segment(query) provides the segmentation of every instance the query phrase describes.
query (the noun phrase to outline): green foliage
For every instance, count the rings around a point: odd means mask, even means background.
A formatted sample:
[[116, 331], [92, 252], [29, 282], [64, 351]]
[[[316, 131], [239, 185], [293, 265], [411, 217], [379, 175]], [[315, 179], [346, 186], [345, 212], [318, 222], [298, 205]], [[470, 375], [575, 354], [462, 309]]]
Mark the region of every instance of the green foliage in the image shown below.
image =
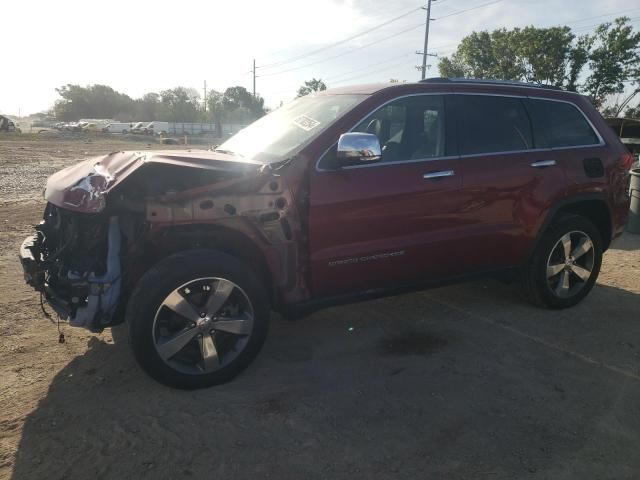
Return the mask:
[[152, 120], [178, 122], [190, 122], [215, 121], [221, 134], [221, 121], [247, 124], [265, 114], [264, 99], [259, 96], [254, 97], [243, 87], [238, 86], [229, 88], [222, 94], [216, 91], [209, 92], [206, 101], [209, 113], [204, 112], [199, 92], [193, 88], [180, 87], [164, 90], [159, 93], [147, 93], [137, 100], [115, 91], [111, 87], [100, 85], [91, 85], [86, 87], [68, 84], [56, 90], [63, 99], [56, 101], [53, 112], [57, 120], [75, 121], [81, 118], [109, 118], [121, 121], [137, 121]]
[[[569, 27], [538, 28], [531, 26], [520, 29], [473, 32], [462, 40], [454, 54], [440, 59], [439, 64], [440, 75], [448, 77], [491, 78], [522, 81], [560, 86], [570, 90], [590, 94], [597, 106], [602, 106], [610, 95], [623, 93], [628, 82], [640, 85], [640, 32], [634, 32], [628, 18], [622, 16], [613, 22], [600, 25], [592, 35], [575, 36]], [[583, 75], [585, 65], [588, 71]]]
[[177, 88], [161, 91], [160, 94], [160, 100], [157, 112], [157, 120], [177, 122], [197, 122], [202, 120], [202, 113], [199, 106], [199, 95], [197, 91], [183, 87], [175, 87]]
[[245, 87], [238, 86], [227, 88], [223, 94], [214, 91], [210, 93], [208, 103], [210, 111], [215, 114], [223, 121], [232, 123], [247, 124], [267, 113], [264, 107], [264, 99], [257, 94], [255, 98]]
[[320, 79], [313, 78], [310, 80], [304, 82], [304, 85], [299, 88], [297, 93], [297, 97], [305, 96], [313, 92], [322, 91], [327, 89], [326, 84]]
[[159, 106], [160, 102], [160, 95], [156, 93], [147, 93], [142, 98], [135, 100], [134, 113], [134, 118], [122, 118], [123, 115], [118, 116], [118, 119], [127, 121], [152, 119], [156, 119], [160, 120], [160, 110]]
[[634, 107], [630, 107], [626, 109], [624, 117], [631, 118], [640, 119], [640, 104]]
[[562, 85], [567, 75], [568, 67], [571, 63], [572, 43], [574, 36], [568, 27], [559, 27], [543, 28], [527, 27], [523, 29], [517, 28], [512, 30], [498, 29], [491, 32], [486, 31], [474, 32], [462, 40], [457, 50], [450, 58], [444, 57], [438, 62], [441, 75], [454, 77], [495, 78], [509, 80], [518, 80], [555, 85]]
[[62, 99], [57, 101], [54, 106], [54, 111], [56, 118], [64, 121], [77, 120], [81, 118], [113, 118], [121, 112], [132, 112], [133, 100], [128, 96], [115, 91], [110, 87], [102, 85], [93, 85], [86, 87], [70, 84], [55, 89]]
[[589, 56], [589, 68], [591, 72], [586, 81], [584, 87], [585, 92], [592, 96], [597, 105], [602, 105], [607, 96], [624, 92], [626, 82], [633, 80], [637, 82], [640, 77], [640, 32], [634, 32], [627, 16], [616, 19], [613, 23], [605, 23], [599, 26], [592, 37], [593, 46]]

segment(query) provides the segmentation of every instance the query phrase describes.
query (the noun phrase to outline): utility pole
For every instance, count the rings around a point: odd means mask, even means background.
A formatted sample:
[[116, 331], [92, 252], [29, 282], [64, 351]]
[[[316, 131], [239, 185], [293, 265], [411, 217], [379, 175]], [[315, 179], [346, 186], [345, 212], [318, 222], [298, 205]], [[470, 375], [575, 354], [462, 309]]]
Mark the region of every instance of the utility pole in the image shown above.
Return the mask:
[[421, 75], [421, 79], [425, 79], [426, 75], [427, 62], [428, 50], [428, 44], [430, 21], [431, 5], [433, 0], [427, 0], [426, 12], [426, 22], [425, 31], [424, 46], [422, 54], [423, 58], [422, 60]]
[[204, 80], [204, 110], [205, 114], [207, 110], [207, 87], [206, 80]]
[[256, 95], [256, 68], [255, 59], [253, 59], [253, 67], [252, 71], [253, 77], [253, 96], [255, 99]]

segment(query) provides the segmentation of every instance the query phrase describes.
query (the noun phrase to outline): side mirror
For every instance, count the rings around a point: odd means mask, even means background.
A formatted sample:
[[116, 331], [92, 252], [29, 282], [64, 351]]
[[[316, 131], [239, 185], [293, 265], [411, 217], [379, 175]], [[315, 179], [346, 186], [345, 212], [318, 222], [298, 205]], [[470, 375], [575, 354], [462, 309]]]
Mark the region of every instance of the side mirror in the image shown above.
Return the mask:
[[376, 135], [367, 133], [349, 132], [341, 135], [338, 142], [337, 151], [337, 158], [340, 165], [351, 165], [359, 163], [375, 162], [380, 160], [382, 156], [381, 148], [379, 140]]

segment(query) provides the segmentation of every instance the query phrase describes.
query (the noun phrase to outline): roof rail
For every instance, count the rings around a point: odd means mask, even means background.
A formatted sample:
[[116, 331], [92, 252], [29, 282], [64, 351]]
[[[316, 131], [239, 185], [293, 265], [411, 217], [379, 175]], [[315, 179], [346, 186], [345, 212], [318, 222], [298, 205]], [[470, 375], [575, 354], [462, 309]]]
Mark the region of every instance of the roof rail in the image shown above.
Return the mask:
[[454, 77], [455, 78], [439, 77], [433, 77], [420, 80], [419, 83], [458, 83], [481, 84], [494, 85], [517, 86], [555, 90], [563, 90], [561, 87], [550, 85], [541, 84], [529, 82], [522, 82], [510, 80], [492, 79], [462, 78]]

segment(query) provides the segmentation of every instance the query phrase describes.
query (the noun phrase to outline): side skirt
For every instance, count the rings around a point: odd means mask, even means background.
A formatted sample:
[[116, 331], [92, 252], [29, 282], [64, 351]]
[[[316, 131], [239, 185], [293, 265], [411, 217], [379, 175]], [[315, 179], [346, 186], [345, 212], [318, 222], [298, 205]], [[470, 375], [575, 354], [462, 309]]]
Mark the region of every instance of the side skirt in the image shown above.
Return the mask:
[[416, 282], [372, 289], [341, 295], [312, 299], [302, 302], [282, 306], [277, 310], [285, 319], [294, 320], [307, 316], [316, 311], [335, 306], [365, 301], [419, 291], [456, 284], [483, 278], [492, 278], [510, 282], [517, 278], [520, 272], [520, 267], [509, 267], [505, 268], [488, 270], [434, 280], [420, 280]]

